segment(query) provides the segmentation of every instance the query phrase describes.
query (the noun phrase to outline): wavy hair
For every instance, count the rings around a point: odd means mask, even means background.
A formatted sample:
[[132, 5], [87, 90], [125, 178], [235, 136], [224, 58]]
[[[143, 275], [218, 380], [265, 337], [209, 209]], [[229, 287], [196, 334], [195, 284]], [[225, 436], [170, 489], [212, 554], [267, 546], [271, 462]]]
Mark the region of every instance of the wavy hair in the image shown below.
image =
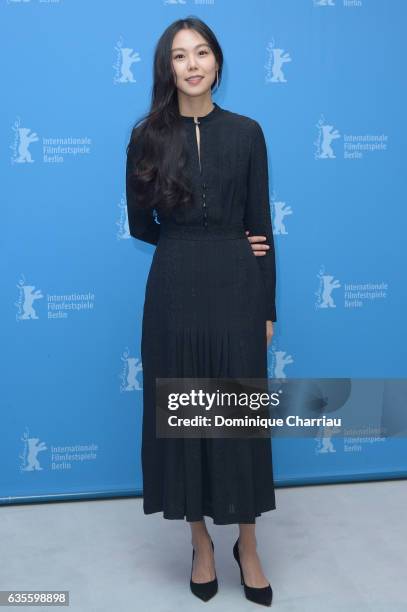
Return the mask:
[[[192, 189], [185, 172], [187, 162], [185, 133], [178, 105], [177, 89], [171, 59], [172, 44], [176, 33], [182, 29], [192, 29], [198, 32], [206, 41], [214, 54], [218, 64], [218, 79], [220, 83], [223, 64], [223, 52], [212, 30], [201, 20], [193, 15], [175, 21], [167, 27], [158, 41], [154, 52], [153, 83], [150, 110], [133, 125], [131, 137], [126, 151], [131, 157], [130, 179], [137, 191], [140, 206], [168, 211], [173, 208], [182, 205], [188, 205], [192, 200]], [[213, 92], [215, 83], [210, 87]]]

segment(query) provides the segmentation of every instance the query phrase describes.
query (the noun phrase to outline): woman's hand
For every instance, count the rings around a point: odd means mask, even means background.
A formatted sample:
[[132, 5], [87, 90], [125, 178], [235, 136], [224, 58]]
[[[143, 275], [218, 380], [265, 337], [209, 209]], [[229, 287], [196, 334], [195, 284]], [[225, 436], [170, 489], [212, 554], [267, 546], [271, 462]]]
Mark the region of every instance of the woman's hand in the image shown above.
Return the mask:
[[[248, 240], [251, 245], [252, 250], [255, 256], [265, 256], [270, 247], [262, 241], [266, 241], [266, 236], [248, 236]], [[245, 232], [247, 234], [250, 232], [247, 229]]]
[[270, 342], [271, 342], [274, 331], [273, 328], [273, 323], [271, 320], [267, 320], [266, 323], [266, 332], [267, 342], [267, 346], [269, 346]]
[[[262, 241], [266, 240], [266, 236], [247, 236], [252, 249], [253, 254], [256, 256], [265, 256], [270, 247]], [[270, 320], [266, 320], [266, 329], [267, 347], [270, 343], [274, 332], [273, 327], [273, 322]], [[250, 231], [245, 230], [246, 235], [248, 235]]]

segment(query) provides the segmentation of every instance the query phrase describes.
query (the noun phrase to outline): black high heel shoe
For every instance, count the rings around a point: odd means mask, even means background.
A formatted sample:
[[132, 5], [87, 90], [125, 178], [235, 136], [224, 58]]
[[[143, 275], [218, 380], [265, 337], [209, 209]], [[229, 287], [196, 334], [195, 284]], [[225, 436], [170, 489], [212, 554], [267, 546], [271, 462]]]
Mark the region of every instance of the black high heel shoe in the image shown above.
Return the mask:
[[[215, 579], [204, 583], [196, 583], [192, 581], [192, 576], [194, 556], [195, 551], [193, 548], [192, 559], [191, 575], [190, 582], [190, 586], [192, 593], [204, 601], [207, 601], [213, 597], [217, 593], [218, 587], [218, 583], [215, 571]], [[211, 541], [213, 550], [214, 550], [214, 545], [212, 539]]]
[[233, 549], [233, 553], [234, 557], [239, 565], [241, 578], [241, 584], [244, 585], [244, 590], [246, 598], [251, 601], [262, 605], [271, 606], [273, 593], [270, 584], [267, 586], [258, 588], [254, 587], [250, 587], [245, 584], [243, 574], [242, 568], [240, 562], [240, 558], [238, 546], [239, 538], [235, 543]]

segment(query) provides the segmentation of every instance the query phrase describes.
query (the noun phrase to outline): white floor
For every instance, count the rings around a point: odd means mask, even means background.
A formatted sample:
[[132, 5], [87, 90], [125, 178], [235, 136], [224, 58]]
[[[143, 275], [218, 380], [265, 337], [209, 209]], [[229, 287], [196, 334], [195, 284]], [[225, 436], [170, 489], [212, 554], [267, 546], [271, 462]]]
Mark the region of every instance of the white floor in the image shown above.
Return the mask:
[[[189, 591], [191, 560], [190, 530], [186, 521], [165, 521], [160, 513], [145, 516], [141, 498], [128, 499], [30, 504], [0, 507], [0, 539], [1, 543], [0, 590], [70, 590], [70, 608], [28, 606], [20, 609], [37, 611], [67, 609], [77, 612], [121, 612], [136, 611], [157, 612], [190, 611], [207, 609], [245, 611], [266, 609], [245, 599], [237, 565], [232, 556], [232, 547], [238, 533], [236, 525], [216, 526], [209, 517], [206, 521], [214, 542], [219, 592], [210, 602], [202, 602]], [[407, 480], [284, 488], [276, 489], [277, 509], [262, 515], [257, 521], [257, 538], [263, 566], [274, 592], [272, 609], [289, 612], [405, 612], [407, 608]]]

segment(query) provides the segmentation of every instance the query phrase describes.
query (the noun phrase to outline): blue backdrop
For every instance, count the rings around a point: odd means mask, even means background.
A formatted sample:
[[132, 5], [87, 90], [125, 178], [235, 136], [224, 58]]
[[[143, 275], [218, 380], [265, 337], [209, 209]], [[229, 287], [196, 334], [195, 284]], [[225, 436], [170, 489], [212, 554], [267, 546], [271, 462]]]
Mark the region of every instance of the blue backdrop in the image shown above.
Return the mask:
[[356, 392], [358, 378], [372, 379], [371, 389], [355, 396], [370, 420], [371, 435], [354, 443], [363, 429], [335, 437], [323, 431], [306, 440], [277, 438], [273, 447], [276, 484], [331, 482], [407, 476], [405, 385], [393, 387], [382, 379], [406, 377], [405, 186], [404, 146], [406, 97], [405, 74], [407, 4], [400, 0], [273, 0], [193, 2], [189, 1], [109, 2], [2, 0], [0, 15], [2, 78], [1, 158], [3, 227], [1, 267], [2, 381], [0, 498], [3, 503], [59, 498], [142, 494], [140, 447], [143, 378], [140, 351], [141, 322], [145, 284], [154, 248], [129, 237], [125, 201], [125, 150], [134, 121], [147, 111], [150, 99], [153, 48], [162, 32], [173, 20], [192, 14], [205, 20], [218, 37], [225, 55], [223, 80], [213, 99], [222, 107], [257, 119], [263, 127], [269, 151], [271, 203], [277, 254], [277, 324], [268, 356], [270, 377], [351, 378]]

